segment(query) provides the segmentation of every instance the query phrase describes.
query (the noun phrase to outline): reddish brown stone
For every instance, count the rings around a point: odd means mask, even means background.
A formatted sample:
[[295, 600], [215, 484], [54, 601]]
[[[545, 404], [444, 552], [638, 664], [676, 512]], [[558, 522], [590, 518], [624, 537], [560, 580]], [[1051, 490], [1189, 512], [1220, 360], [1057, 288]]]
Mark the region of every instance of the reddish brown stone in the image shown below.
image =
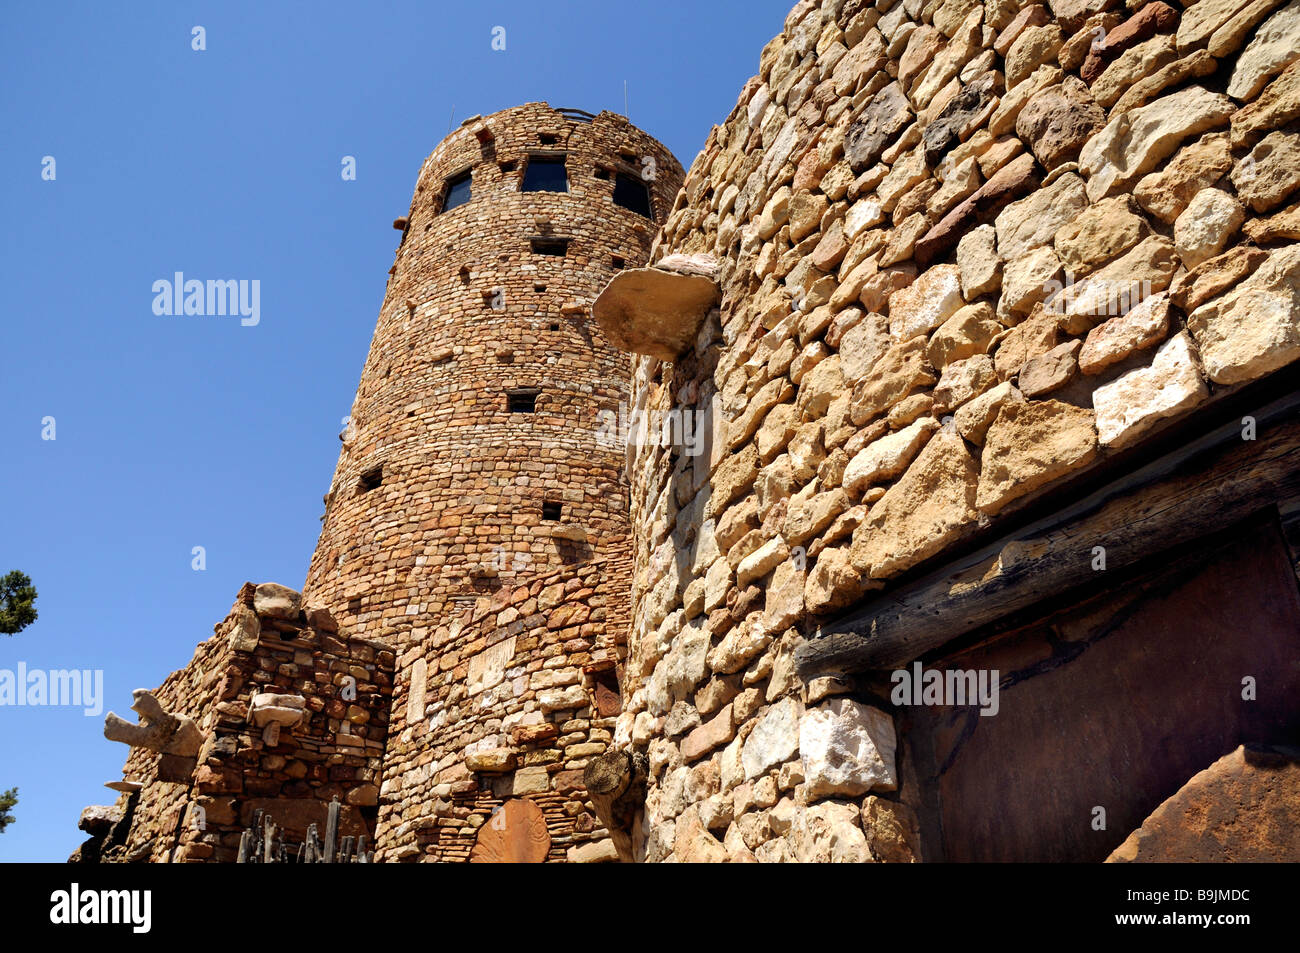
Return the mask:
[[1189, 780], [1181, 789], [1163, 803], [1107, 858], [1107, 862], [1236, 863], [1245, 862], [1300, 862], [1300, 750], [1255, 746], [1241, 746]]
[[1093, 83], [1113, 60], [1126, 50], [1160, 33], [1171, 33], [1177, 29], [1180, 15], [1174, 8], [1158, 0], [1144, 7], [1127, 20], [1111, 29], [1100, 44], [1090, 51], [1081, 68], [1080, 75], [1085, 83]]
[[597, 712], [601, 717], [614, 717], [622, 711], [622, 703], [619, 693], [608, 686], [603, 682], [598, 681], [595, 685], [595, 701]]
[[970, 230], [990, 220], [1011, 201], [1032, 191], [1039, 184], [1033, 155], [1023, 154], [1001, 169], [973, 194], [946, 215], [921, 238], [914, 251], [913, 258], [922, 268], [942, 258], [955, 248], [961, 237]]
[[539, 863], [544, 861], [550, 848], [551, 839], [543, 812], [533, 801], [522, 798], [515, 798], [505, 802], [479, 829], [475, 844], [469, 858], [471, 863]]

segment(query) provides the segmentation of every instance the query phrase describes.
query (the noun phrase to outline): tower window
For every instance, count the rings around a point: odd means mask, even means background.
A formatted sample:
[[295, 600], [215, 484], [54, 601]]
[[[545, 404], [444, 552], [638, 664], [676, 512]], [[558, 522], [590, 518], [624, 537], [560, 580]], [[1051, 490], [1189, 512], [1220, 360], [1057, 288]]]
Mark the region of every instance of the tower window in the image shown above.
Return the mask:
[[625, 268], [626, 263], [624, 258], [620, 256], [612, 256], [612, 267], [616, 270], [621, 270]]
[[378, 487], [382, 484], [383, 475], [381, 466], [364, 472], [358, 480], [357, 489], [358, 494], [365, 493]]
[[447, 180], [446, 187], [446, 195], [442, 210], [445, 212], [469, 202], [471, 198], [471, 185], [472, 175], [470, 169]]
[[529, 158], [522, 181], [521, 191], [568, 192], [567, 177], [564, 157], [552, 157], [534, 156]]
[[651, 204], [649, 190], [641, 180], [627, 174], [619, 173], [616, 179], [613, 194], [614, 204], [648, 218], [652, 217]]
[[542, 519], [546, 521], [557, 521], [561, 519], [562, 509], [562, 504], [559, 502], [543, 502], [542, 507]]
[[566, 256], [569, 239], [533, 238], [530, 242], [531, 251], [535, 254], [558, 256]]
[[507, 410], [511, 413], [534, 413], [536, 408], [536, 399], [540, 390], [536, 388], [522, 388], [514, 390], [507, 391]]

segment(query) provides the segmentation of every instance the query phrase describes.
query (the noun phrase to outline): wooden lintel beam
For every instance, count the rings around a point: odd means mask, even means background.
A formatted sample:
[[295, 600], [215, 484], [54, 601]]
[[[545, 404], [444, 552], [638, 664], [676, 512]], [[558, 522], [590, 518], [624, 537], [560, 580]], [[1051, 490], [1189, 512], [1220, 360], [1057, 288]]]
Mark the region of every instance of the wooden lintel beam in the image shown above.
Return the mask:
[[794, 653], [798, 673], [805, 679], [823, 674], [877, 671], [897, 668], [978, 628], [1039, 603], [1098, 583], [1094, 547], [1105, 547], [1105, 573], [1122, 573], [1149, 559], [1239, 523], [1265, 507], [1300, 495], [1300, 395], [1290, 394], [1257, 411], [1258, 440], [1245, 441], [1239, 422], [1227, 424], [1122, 478], [1114, 480], [1070, 506], [998, 540], [891, 593], [877, 597], [801, 642]]

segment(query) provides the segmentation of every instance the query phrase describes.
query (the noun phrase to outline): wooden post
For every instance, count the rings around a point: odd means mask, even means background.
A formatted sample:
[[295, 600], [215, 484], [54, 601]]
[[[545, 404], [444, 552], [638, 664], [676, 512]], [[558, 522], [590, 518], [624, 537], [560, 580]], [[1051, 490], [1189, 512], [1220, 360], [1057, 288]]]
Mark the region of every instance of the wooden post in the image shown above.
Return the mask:
[[340, 804], [338, 797], [333, 797], [328, 809], [324, 848], [323, 863], [334, 863], [337, 845]]
[[637, 752], [608, 751], [598, 757], [592, 759], [584, 770], [584, 785], [598, 816], [609, 831], [621, 861], [631, 863], [633, 858], [632, 832], [644, 808], [645, 786], [648, 770], [648, 760], [644, 754]]
[[264, 820], [263, 853], [263, 863], [273, 863], [274, 859], [276, 827], [273, 821], [268, 816]]

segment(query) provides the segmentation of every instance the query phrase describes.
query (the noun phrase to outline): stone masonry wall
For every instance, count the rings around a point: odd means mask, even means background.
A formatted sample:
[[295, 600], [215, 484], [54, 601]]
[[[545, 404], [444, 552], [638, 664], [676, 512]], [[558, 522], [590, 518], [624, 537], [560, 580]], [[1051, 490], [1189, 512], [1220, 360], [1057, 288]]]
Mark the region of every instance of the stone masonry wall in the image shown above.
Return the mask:
[[1300, 1], [1200, 0], [1183, 6], [1140, 0], [879, 0], [801, 0], [761, 56], [760, 69], [694, 162], [651, 261], [676, 253], [716, 257], [722, 303], [675, 362], [636, 359], [633, 398], [653, 410], [713, 410], [712, 450], [700, 456], [652, 445], [633, 449], [631, 511], [636, 532], [633, 624], [616, 743], [649, 754], [649, 789], [635, 843], [640, 860], [911, 860], [918, 850], [910, 817], [896, 802], [895, 726], [884, 707], [845, 678], [796, 678], [790, 652], [820, 621], [935, 561], [977, 531], [993, 528], [1043, 492], [1142, 443], [1202, 405], [1300, 358], [1300, 130]]
[[514, 579], [434, 631], [430, 651], [414, 646], [397, 661], [403, 675], [397, 685], [380, 808], [381, 860], [466, 860], [480, 829], [509, 798], [526, 798], [540, 806], [550, 838], [547, 860], [612, 859], [612, 849], [584, 793], [582, 773], [588, 759], [605, 751], [621, 706], [617, 677], [629, 625], [626, 584], [631, 572], [628, 552], [541, 577]]
[[[118, 847], [108, 859], [234, 862], [242, 831], [252, 823], [254, 811], [261, 809], [285, 830], [288, 840], [301, 842], [311, 822], [323, 836], [328, 803], [337, 796], [342, 803], [340, 828], [346, 836], [365, 834], [373, 845], [381, 766], [387, 737], [394, 656], [385, 643], [342, 635], [326, 609], [302, 609], [297, 593], [280, 586], [245, 584], [230, 612], [185, 668], [172, 673], [153, 694], [167, 712], [192, 719], [203, 735], [196, 759], [157, 753], [145, 747], [132, 747], [124, 769], [124, 780], [142, 785], [137, 793], [122, 793], [114, 815], [129, 816], [129, 833], [117, 832]], [[256, 696], [300, 698], [304, 714], [300, 724], [282, 726], [273, 744], [250, 705]]]

